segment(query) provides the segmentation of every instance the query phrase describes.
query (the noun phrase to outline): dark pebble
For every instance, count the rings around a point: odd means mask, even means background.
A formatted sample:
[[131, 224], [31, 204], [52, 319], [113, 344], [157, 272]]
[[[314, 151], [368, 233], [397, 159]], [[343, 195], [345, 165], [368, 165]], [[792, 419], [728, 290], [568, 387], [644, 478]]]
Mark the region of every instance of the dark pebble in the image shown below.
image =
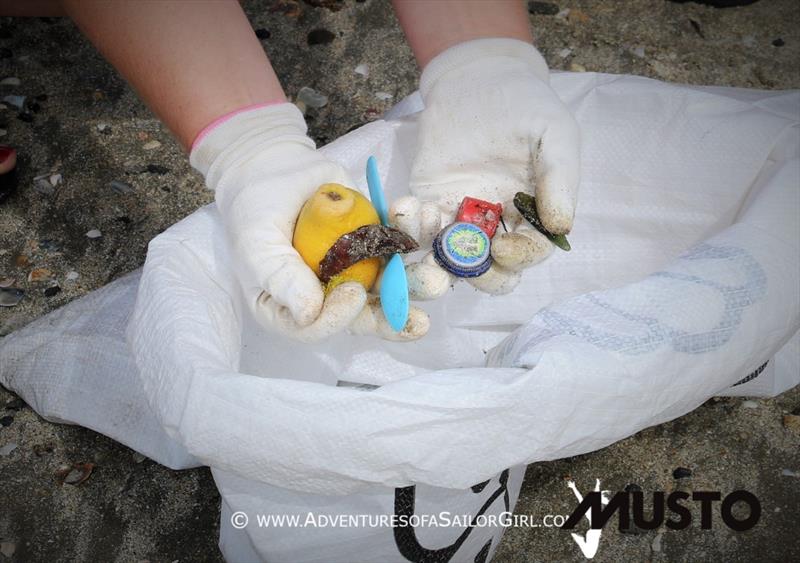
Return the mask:
[[57, 241], [52, 239], [41, 239], [38, 244], [40, 248], [46, 251], [51, 252], [56, 252], [60, 250], [60, 247]]
[[54, 296], [60, 292], [62, 289], [58, 286], [51, 286], [44, 290], [44, 294], [46, 297], [50, 297]]
[[1, 418], [0, 419], [0, 426], [4, 427], [8, 427], [9, 426], [13, 423], [14, 419], [14, 417], [9, 415], [10, 416], [5, 416]]
[[132, 221], [130, 217], [126, 216], [120, 216], [115, 218], [115, 220], [126, 225], [129, 225]]
[[692, 472], [689, 468], [679, 467], [673, 471], [673, 478], [678, 479], [687, 478], [692, 476]]
[[8, 199], [15, 193], [18, 185], [17, 170], [16, 168], [5, 174], [0, 175], [0, 204], [4, 203]]
[[27, 108], [34, 113], [38, 113], [41, 109], [41, 105], [36, 102], [32, 102], [32, 103], [27, 104]]
[[776, 47], [781, 47], [785, 45], [785, 41], [781, 38], [779, 37], [772, 41], [772, 45]]
[[254, 31], [258, 39], [262, 40], [269, 39], [271, 35], [270, 31], [264, 28], [260, 28]]
[[559, 13], [560, 9], [558, 5], [551, 3], [547, 2], [537, 1], [532, 0], [528, 2], [528, 13], [536, 15], [555, 15]]
[[689, 20], [691, 25], [694, 30], [698, 35], [700, 38], [705, 39], [705, 36], [699, 23], [695, 20], [690, 18]]
[[18, 119], [24, 122], [29, 123], [33, 122], [34, 118], [33, 114], [26, 112], [22, 112], [17, 115], [17, 119]]
[[154, 164], [148, 164], [146, 169], [149, 173], [161, 175], [167, 174], [170, 170], [169, 168], [162, 165]]
[[624, 491], [629, 493], [632, 492], [638, 491], [642, 491], [642, 489], [639, 485], [634, 483], [630, 483], [625, 486]]
[[26, 404], [21, 398], [17, 397], [5, 404], [5, 409], [10, 410], [17, 411], [25, 408]]
[[307, 41], [308, 45], [315, 45], [328, 44], [332, 42], [335, 38], [335, 34], [328, 30], [320, 28], [321, 29], [315, 29], [309, 32], [307, 36]]
[[161, 186], [160, 189], [165, 192], [170, 193], [171, 191], [171, 189], [169, 187], [165, 186]]
[[42, 102], [47, 101], [48, 97], [48, 95], [44, 93], [36, 96], [35, 97], [36, 100]]
[[3, 47], [4, 48], [0, 48], [0, 59], [4, 59], [13, 57], [13, 52], [9, 48]]

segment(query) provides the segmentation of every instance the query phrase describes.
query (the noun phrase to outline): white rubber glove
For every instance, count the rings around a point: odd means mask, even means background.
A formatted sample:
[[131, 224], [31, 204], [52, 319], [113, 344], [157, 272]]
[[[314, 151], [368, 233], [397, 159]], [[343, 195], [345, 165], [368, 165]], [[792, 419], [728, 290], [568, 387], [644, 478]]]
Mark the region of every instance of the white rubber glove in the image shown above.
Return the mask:
[[[492, 242], [493, 265], [484, 275], [467, 280], [476, 288], [495, 294], [509, 293], [518, 284], [522, 270], [548, 257], [553, 249], [552, 243], [520, 216], [513, 203], [514, 195], [521, 190], [535, 195], [539, 217], [546, 228], [554, 234], [567, 234], [572, 227], [579, 177], [579, 133], [576, 121], [549, 85], [549, 73], [545, 60], [532, 45], [513, 39], [480, 39], [454, 46], [440, 54], [427, 65], [421, 77], [420, 90], [426, 106], [420, 117], [417, 153], [413, 162], [410, 186], [413, 195], [396, 201], [391, 210], [392, 222], [415, 238], [423, 248], [429, 246], [437, 231], [452, 222], [463, 197], [468, 196], [503, 205], [503, 218], [510, 231], [506, 234], [500, 226]], [[410, 288], [415, 299], [433, 299], [444, 293], [455, 280], [429, 256], [420, 263], [408, 266]]]
[[306, 134], [307, 127], [301, 113], [293, 104], [283, 103], [243, 110], [206, 129], [194, 143], [190, 156], [191, 165], [204, 175], [208, 187], [215, 191], [216, 204], [224, 222], [233, 254], [234, 267], [248, 305], [259, 323], [265, 327], [304, 341], [318, 341], [341, 331], [353, 324], [354, 332], [405, 340], [417, 338], [428, 330], [427, 316], [419, 310], [413, 310], [405, 330], [398, 334], [388, 331], [379, 321], [383, 316], [378, 303], [370, 302], [363, 286], [354, 282], [340, 284], [325, 299], [321, 282], [292, 246], [294, 226], [301, 207], [320, 185], [331, 182], [354, 186], [341, 166], [316, 151], [314, 143]]

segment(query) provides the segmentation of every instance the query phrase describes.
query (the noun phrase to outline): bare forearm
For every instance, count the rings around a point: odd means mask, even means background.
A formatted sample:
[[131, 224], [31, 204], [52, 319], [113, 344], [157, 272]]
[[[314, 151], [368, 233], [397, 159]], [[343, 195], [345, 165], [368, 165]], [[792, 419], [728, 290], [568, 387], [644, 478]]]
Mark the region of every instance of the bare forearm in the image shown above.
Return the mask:
[[185, 0], [164, 0], [148, 2], [132, 2], [124, 0], [63, 0], [62, 5], [67, 13], [90, 40], [136, 90], [140, 96], [171, 130], [184, 147], [189, 147], [198, 133], [217, 117], [249, 105], [285, 100], [285, 95], [271, 66], [246, 17], [236, 1], [228, 0], [205, 1]]
[[513, 38], [532, 43], [533, 40], [526, 9], [521, 0], [393, 0], [395, 11], [420, 68], [423, 69], [431, 59], [446, 49], [461, 42], [482, 38], [493, 37]]

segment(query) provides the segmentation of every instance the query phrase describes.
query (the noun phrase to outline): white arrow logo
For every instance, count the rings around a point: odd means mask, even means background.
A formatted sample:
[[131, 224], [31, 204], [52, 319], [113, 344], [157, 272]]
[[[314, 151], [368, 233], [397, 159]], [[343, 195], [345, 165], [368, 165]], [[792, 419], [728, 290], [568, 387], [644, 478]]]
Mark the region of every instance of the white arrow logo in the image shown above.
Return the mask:
[[[590, 528], [584, 536], [575, 533], [571, 533], [572, 537], [579, 547], [586, 558], [591, 559], [596, 555], [599, 545], [602, 529], [591, 529], [591, 510], [586, 510], [585, 517], [589, 522]], [[600, 491], [600, 480], [597, 479], [594, 491], [600, 493], [601, 497], [601, 505], [605, 506], [610, 502], [606, 495], [607, 491]], [[573, 481], [568, 481], [568, 487], [572, 489], [579, 503], [583, 502], [583, 497]]]

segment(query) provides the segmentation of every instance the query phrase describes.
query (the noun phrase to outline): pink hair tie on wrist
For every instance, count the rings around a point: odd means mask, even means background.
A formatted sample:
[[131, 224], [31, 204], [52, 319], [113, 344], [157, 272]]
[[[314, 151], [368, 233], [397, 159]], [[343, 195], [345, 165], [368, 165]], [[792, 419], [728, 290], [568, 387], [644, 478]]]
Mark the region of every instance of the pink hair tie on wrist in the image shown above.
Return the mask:
[[252, 110], [267, 107], [274, 105], [285, 103], [284, 99], [268, 102], [255, 104], [243, 107], [223, 115], [215, 119], [201, 130], [195, 138], [191, 146], [190, 151], [192, 151], [199, 143], [206, 136], [215, 128], [225, 122], [239, 114]]

